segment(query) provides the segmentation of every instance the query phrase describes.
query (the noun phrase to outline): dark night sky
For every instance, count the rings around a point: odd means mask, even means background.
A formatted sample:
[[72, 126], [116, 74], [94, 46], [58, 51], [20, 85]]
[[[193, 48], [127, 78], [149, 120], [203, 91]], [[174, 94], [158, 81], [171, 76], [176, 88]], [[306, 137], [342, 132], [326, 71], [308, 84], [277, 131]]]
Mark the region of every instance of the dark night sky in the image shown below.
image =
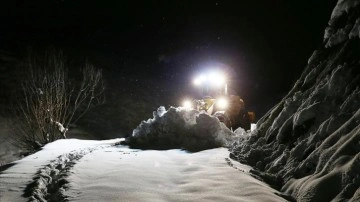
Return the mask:
[[305, 66], [308, 58], [322, 42], [323, 32], [336, 1], [322, 0], [304, 0], [292, 1], [282, 0], [234, 1], [216, 0], [198, 1], [172, 0], [152, 1], [111, 1], [55, 0], [35, 1], [9, 1], [0, 5], [0, 49], [21, 53], [27, 46], [44, 47], [51, 45], [66, 49], [90, 51], [109, 56], [117, 65], [109, 68], [120, 69], [131, 69], [130, 75], [142, 79], [150, 77], [167, 81], [174, 85], [182, 85], [190, 80], [193, 73], [212, 65], [219, 65], [225, 67], [233, 89], [243, 97], [250, 108], [261, 115], [278, 101], [292, 86]]

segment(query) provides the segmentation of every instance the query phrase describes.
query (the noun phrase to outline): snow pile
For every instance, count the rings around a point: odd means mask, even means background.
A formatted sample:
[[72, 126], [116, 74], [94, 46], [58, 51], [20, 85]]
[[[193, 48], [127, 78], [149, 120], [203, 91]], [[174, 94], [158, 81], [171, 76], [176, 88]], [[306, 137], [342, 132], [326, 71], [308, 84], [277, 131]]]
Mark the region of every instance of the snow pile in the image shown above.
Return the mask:
[[165, 149], [182, 148], [191, 151], [197, 151], [205, 149], [227, 146], [228, 142], [233, 138], [233, 133], [222, 123], [215, 117], [209, 115], [195, 110], [189, 110], [182, 108], [177, 108], [171, 107], [166, 111], [164, 107], [159, 107], [153, 114], [153, 118], [143, 122], [134, 130], [132, 136], [125, 141], [133, 148], [152, 149]]
[[[315, 52], [308, 61], [308, 65], [299, 79], [289, 93], [284, 97], [282, 101], [261, 118], [257, 124], [257, 129], [250, 135], [241, 136], [232, 149], [232, 157], [255, 167], [258, 173], [271, 184], [300, 201], [344, 201], [349, 200], [356, 201], [360, 200], [360, 77], [360, 38], [345, 37], [337, 41], [333, 37], [342, 32], [349, 34], [349, 30], [358, 29], [358, 23], [360, 6], [359, 1], [339, 1], [335, 8], [327, 30], [324, 46]], [[340, 17], [345, 26], [338, 26]]]

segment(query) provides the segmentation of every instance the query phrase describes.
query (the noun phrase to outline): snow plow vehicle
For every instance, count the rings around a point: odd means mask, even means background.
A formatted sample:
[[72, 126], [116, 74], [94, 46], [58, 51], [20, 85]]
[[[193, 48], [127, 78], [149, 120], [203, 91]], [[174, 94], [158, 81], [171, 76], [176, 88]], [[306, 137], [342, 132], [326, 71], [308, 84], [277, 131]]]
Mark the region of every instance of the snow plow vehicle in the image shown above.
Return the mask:
[[[255, 119], [255, 113], [246, 111], [244, 101], [237, 95], [228, 95], [227, 90], [227, 85], [224, 79], [217, 74], [216, 73], [216, 77], [209, 75], [201, 76], [195, 79], [194, 82], [195, 85], [202, 87], [202, 94], [208, 94], [200, 99], [196, 99], [192, 101], [185, 101], [182, 107], [195, 109], [199, 111], [203, 111], [218, 118], [222, 122], [226, 125], [229, 129], [234, 130], [240, 127], [246, 130], [251, 130], [251, 123], [254, 123]], [[209, 96], [209, 94], [213, 94], [215, 96]]]

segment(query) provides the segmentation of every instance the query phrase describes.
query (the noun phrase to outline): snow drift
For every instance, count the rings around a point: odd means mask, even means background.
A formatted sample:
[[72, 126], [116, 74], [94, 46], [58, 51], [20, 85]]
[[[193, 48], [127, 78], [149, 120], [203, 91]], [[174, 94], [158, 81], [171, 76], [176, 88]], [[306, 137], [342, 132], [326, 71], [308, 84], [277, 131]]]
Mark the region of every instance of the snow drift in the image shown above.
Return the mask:
[[333, 12], [324, 36], [324, 45], [313, 53], [308, 62], [307, 66], [299, 79], [289, 93], [257, 123], [257, 130], [250, 136], [240, 138], [232, 149], [232, 157], [240, 161], [254, 166], [257, 170], [262, 172], [263, 178], [300, 201], [342, 201], [347, 200], [360, 201], [360, 92], [359, 84], [360, 80], [360, 59], [359, 55], [360, 49], [360, 6], [359, 1], [339, 0]]
[[159, 107], [153, 114], [154, 118], [142, 122], [133, 132], [131, 137], [127, 138], [126, 143], [134, 148], [151, 149], [171, 149], [180, 148], [192, 151], [196, 151], [224, 146], [227, 146], [234, 134], [222, 123], [217, 118], [195, 110], [190, 110], [179, 107], [180, 108], [170, 107], [166, 112], [165, 107]]

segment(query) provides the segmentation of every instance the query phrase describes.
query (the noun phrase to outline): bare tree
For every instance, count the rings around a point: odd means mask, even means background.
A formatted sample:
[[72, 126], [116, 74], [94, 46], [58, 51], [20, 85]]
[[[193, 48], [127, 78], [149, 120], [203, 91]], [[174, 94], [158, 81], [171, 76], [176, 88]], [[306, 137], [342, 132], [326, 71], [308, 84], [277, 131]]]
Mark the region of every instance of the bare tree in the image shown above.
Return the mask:
[[14, 141], [16, 145], [31, 152], [38, 150], [42, 146], [58, 139], [65, 138], [70, 124], [75, 122], [81, 118], [91, 107], [101, 104], [104, 100], [104, 87], [101, 69], [96, 69], [93, 65], [86, 63], [82, 69], [82, 80], [80, 81], [70, 79], [66, 59], [61, 51], [53, 50], [47, 50], [43, 55], [38, 55], [30, 53], [23, 65], [28, 72], [22, 83], [22, 92], [18, 99], [17, 116], [18, 124]]

